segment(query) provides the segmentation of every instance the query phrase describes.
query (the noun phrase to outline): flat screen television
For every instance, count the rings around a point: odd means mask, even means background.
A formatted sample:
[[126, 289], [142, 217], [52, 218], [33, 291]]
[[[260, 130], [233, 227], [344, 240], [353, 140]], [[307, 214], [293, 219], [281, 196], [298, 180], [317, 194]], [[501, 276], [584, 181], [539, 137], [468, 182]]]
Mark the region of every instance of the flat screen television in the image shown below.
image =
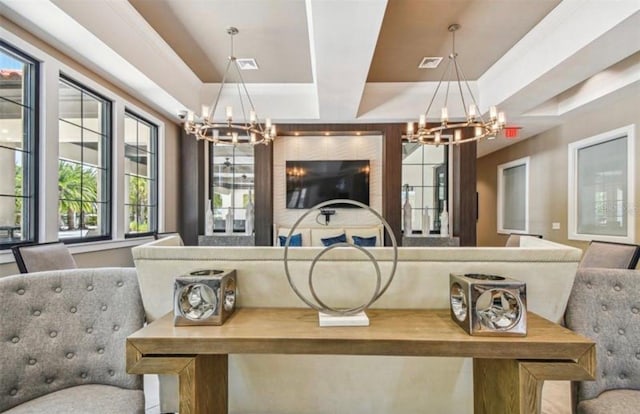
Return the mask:
[[[347, 199], [357, 201], [369, 206], [369, 181], [370, 165], [369, 160], [332, 160], [328, 161], [286, 161], [286, 208], [291, 209], [308, 209], [322, 202], [334, 199]], [[333, 205], [331, 207], [357, 208], [357, 206], [342, 203]]]

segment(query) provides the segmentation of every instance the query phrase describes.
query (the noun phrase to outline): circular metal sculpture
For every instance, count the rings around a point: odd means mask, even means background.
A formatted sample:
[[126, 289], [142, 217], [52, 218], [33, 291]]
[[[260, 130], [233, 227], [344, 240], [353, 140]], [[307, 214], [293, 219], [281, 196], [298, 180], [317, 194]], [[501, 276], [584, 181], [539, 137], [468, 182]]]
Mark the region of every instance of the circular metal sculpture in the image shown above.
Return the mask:
[[[336, 199], [317, 204], [302, 215], [289, 230], [284, 247], [284, 266], [286, 275], [289, 283], [295, 294], [306, 304], [310, 307], [318, 311], [329, 315], [340, 316], [345, 316], [354, 315], [363, 311], [369, 307], [385, 293], [392, 281], [396, 272], [398, 255], [397, 241], [390, 226], [387, 222], [378, 212], [366, 205], [357, 201], [344, 199]], [[387, 281], [383, 284], [380, 268], [377, 261], [370, 251], [362, 247], [350, 243], [340, 242], [327, 247], [317, 254], [313, 260], [308, 275], [308, 281], [309, 287], [313, 300], [302, 294], [293, 281], [289, 267], [288, 258], [291, 237], [298, 226], [309, 214], [321, 208], [335, 204], [351, 204], [367, 210], [375, 216], [383, 225], [392, 243], [393, 251], [393, 260], [392, 269]], [[329, 306], [319, 298], [313, 283], [313, 273], [316, 265], [322, 256], [334, 249], [340, 247], [355, 248], [366, 255], [372, 263], [375, 269], [376, 277], [376, 287], [370, 299], [361, 305], [350, 308], [340, 309]]]

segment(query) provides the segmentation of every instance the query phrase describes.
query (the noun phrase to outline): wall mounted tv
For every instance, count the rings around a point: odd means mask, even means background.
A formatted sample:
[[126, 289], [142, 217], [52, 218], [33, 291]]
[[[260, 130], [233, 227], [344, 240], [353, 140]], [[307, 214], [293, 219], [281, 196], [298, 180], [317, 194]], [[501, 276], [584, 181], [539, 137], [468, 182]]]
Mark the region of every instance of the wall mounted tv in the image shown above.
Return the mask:
[[[319, 203], [334, 199], [347, 199], [357, 201], [369, 206], [369, 197], [370, 167], [369, 160], [331, 160], [329, 161], [286, 161], [286, 208], [291, 209], [308, 209]], [[358, 208], [357, 206], [342, 203], [333, 205], [332, 207]]]

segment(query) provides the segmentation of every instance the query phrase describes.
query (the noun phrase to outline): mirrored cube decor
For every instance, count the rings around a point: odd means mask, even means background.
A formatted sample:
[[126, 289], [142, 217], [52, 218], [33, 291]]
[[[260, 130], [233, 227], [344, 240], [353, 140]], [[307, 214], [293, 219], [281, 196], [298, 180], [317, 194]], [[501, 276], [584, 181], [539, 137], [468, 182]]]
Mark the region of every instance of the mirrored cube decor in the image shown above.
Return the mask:
[[470, 335], [485, 336], [526, 336], [527, 331], [526, 318], [526, 286], [524, 282], [501, 276], [482, 274], [450, 274], [450, 306], [452, 319]]
[[174, 285], [174, 326], [199, 325], [222, 325], [229, 316], [234, 312], [237, 291], [236, 270], [220, 270], [207, 269], [194, 271], [182, 276], [176, 277]]

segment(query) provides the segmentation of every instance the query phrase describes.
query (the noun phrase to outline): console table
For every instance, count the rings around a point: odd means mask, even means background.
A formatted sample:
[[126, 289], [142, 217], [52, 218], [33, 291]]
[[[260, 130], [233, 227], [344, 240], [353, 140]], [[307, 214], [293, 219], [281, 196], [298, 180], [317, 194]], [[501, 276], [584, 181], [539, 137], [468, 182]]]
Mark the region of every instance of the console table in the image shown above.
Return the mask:
[[473, 357], [474, 395], [474, 413], [479, 414], [511, 413], [518, 414], [539, 413], [542, 384], [543, 380], [592, 380], [595, 375], [595, 346], [592, 341], [532, 313], [528, 313], [528, 335], [524, 337], [470, 337], [450, 319], [449, 310], [403, 310], [369, 309], [370, 327], [319, 327], [315, 311], [303, 308], [239, 308], [223, 326], [174, 327], [172, 312], [128, 337], [126, 346], [127, 372], [134, 374], [175, 374], [179, 376], [181, 414], [218, 414], [228, 412], [228, 354], [307, 354], [464, 357]]

